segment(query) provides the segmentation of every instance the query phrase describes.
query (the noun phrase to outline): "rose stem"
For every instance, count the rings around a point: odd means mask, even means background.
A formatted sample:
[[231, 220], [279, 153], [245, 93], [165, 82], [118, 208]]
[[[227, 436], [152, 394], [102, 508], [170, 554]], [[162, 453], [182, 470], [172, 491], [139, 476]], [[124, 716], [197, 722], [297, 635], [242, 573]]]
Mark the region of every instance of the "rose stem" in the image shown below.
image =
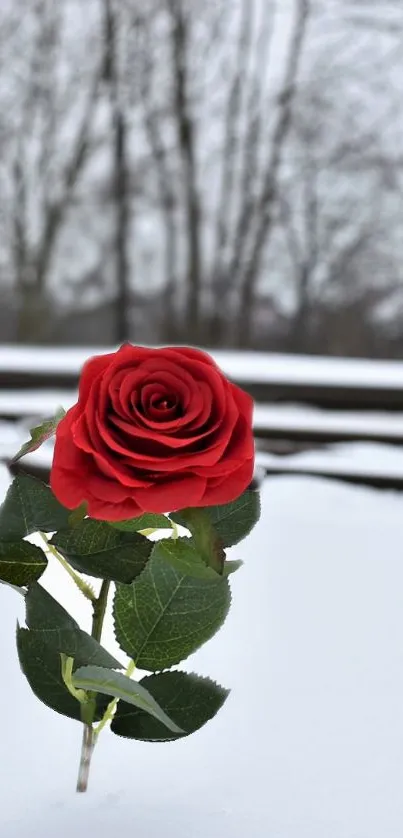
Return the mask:
[[45, 543], [47, 551], [55, 557], [72, 579], [84, 596], [92, 602], [95, 603], [97, 598], [91, 586], [84, 581], [73, 569], [55, 547], [49, 541], [45, 533], [40, 531], [40, 536]]
[[[77, 783], [77, 792], [84, 792], [87, 790], [92, 754], [94, 749], [95, 743], [94, 729], [92, 725], [85, 723], [84, 726], [78, 778]], [[92, 629], [91, 634], [93, 638], [100, 642], [107, 603], [110, 584], [109, 580], [103, 580], [98, 598], [93, 603], [93, 612]]]
[[[103, 717], [94, 731], [94, 746], [100, 733], [104, 728], [113, 718], [116, 707], [118, 702], [118, 698], [114, 698], [108, 705]], [[135, 663], [132, 659], [126, 668], [125, 675], [130, 678], [136, 667]]]
[[88, 787], [89, 772], [94, 745], [93, 738], [93, 730], [92, 725], [85, 724], [83, 730], [83, 734], [79, 770], [77, 782], [77, 792], [86, 792]]

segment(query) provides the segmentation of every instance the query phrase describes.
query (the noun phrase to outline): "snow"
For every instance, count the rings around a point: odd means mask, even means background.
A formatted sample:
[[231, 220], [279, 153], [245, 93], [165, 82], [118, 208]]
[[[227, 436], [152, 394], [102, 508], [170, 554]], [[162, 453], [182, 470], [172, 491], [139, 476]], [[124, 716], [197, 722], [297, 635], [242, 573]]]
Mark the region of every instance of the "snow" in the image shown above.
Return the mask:
[[3, 452], [11, 445], [11, 452], [13, 446], [21, 444], [22, 434], [27, 432], [22, 427], [12, 422], [0, 422], [0, 451]]
[[[9, 461], [17, 452], [21, 446], [29, 437], [27, 430], [11, 422], [0, 422], [0, 460]], [[2, 485], [0, 481], [0, 491], [1, 493]]]
[[22, 389], [14, 390], [0, 389], [0, 416], [6, 417], [10, 416], [27, 417], [44, 417], [53, 416], [60, 405], [67, 410], [76, 401], [77, 395], [75, 391], [63, 390], [36, 390]]
[[403, 449], [388, 445], [369, 443], [343, 443], [334, 445], [322, 450], [306, 451], [286, 456], [279, 456], [264, 452], [257, 452], [257, 466], [273, 471], [277, 469], [281, 471], [320, 473], [328, 472], [332, 474], [343, 475], [355, 475], [377, 477], [396, 477], [403, 478]]
[[6, 492], [10, 482], [10, 478], [8, 470], [4, 464], [0, 463], [0, 503], [3, 498]]
[[371, 361], [359, 359], [285, 355], [277, 354], [244, 352], [240, 353], [233, 352], [217, 351], [212, 354], [227, 375], [241, 382], [272, 384], [297, 384], [325, 386], [361, 388], [367, 386], [378, 388], [390, 387], [399, 389], [403, 388], [403, 363], [396, 361]]
[[[209, 674], [233, 689], [228, 702], [216, 718], [195, 736], [172, 745], [149, 745], [122, 740], [104, 732], [94, 756], [89, 794], [76, 797], [74, 789], [81, 733], [78, 725], [44, 708], [32, 695], [18, 668], [14, 646], [15, 618], [23, 619], [21, 599], [8, 588], [0, 589], [0, 629], [4, 647], [1, 696], [3, 767], [0, 831], [4, 838], [65, 838], [93, 833], [102, 838], [115, 834], [173, 838], [265, 838], [401, 838], [403, 819], [403, 574], [400, 496], [308, 478], [283, 477], [267, 480], [262, 491], [263, 519], [245, 543], [232, 550], [232, 557], [243, 557], [246, 566], [232, 579], [233, 603], [229, 618], [220, 633], [185, 664], [187, 669]], [[89, 625], [89, 610], [80, 601], [68, 579], [63, 579], [63, 602]], [[63, 571], [47, 571], [46, 585], [54, 591]], [[105, 638], [113, 652], [110, 624]]]
[[256, 403], [254, 410], [254, 428], [259, 431], [282, 430], [286, 438], [286, 431], [294, 432], [307, 431], [312, 433], [327, 434], [338, 433], [371, 436], [383, 435], [396, 438], [401, 440], [403, 436], [403, 413], [364, 412], [323, 410], [297, 405], [270, 404], [270, 405]]
[[[361, 388], [365, 386], [377, 388], [387, 387], [397, 389], [403, 388], [403, 361], [383, 361], [343, 358], [299, 356], [252, 352], [212, 351], [211, 353], [226, 374], [241, 382], [295, 384], [353, 387]], [[40, 373], [44, 372], [77, 375], [85, 361], [93, 355], [114, 351], [110, 348], [44, 348], [25, 346], [0, 345], [0, 370]]]
[[59, 348], [53, 347], [47, 348], [28, 346], [0, 345], [0, 369], [9, 371], [30, 372], [53, 372], [77, 374], [87, 359], [93, 355], [105, 353], [112, 350], [105, 348]]

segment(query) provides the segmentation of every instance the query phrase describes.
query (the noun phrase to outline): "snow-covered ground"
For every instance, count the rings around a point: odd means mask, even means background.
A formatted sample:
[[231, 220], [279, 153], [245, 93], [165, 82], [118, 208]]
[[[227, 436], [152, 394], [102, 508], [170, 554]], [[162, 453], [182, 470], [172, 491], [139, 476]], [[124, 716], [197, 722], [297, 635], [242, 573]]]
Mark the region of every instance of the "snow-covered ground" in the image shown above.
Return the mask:
[[283, 472], [335, 475], [351, 475], [367, 477], [378, 477], [403, 478], [403, 448], [390, 445], [358, 442], [335, 444], [323, 449], [299, 452], [288, 456], [278, 456], [270, 453], [258, 452], [256, 459], [258, 466], [272, 472], [277, 470]]
[[0, 463], [0, 501], [1, 503], [9, 485], [10, 479], [7, 467]]
[[74, 390], [62, 390], [48, 389], [44, 390], [22, 389], [14, 390], [0, 389], [0, 415], [4, 417], [45, 417], [52, 416], [56, 411], [58, 407], [62, 406], [67, 410], [77, 400], [77, 392]]
[[[254, 424], [256, 431], [270, 436], [270, 431], [281, 429], [284, 433], [289, 432], [293, 433], [299, 431], [326, 436], [326, 434], [353, 434], [362, 438], [383, 436], [403, 440], [403, 413], [396, 412], [389, 412], [325, 410], [297, 404], [263, 404], [256, 402], [254, 409]], [[2, 408], [1, 393], [0, 394], [0, 413]], [[9, 398], [8, 404], [12, 403]]]
[[[285, 355], [257, 352], [215, 351], [211, 353], [227, 375], [245, 382], [318, 385], [352, 387], [387, 387], [399, 389], [403, 388], [403, 361], [380, 361], [359, 359]], [[0, 370], [31, 372], [63, 373], [76, 375], [90, 355], [101, 354], [112, 350], [105, 347], [93, 348], [48, 348], [7, 345], [0, 345]]]
[[[81, 732], [77, 724], [49, 711], [33, 697], [18, 667], [14, 645], [15, 617], [23, 618], [19, 597], [7, 588], [0, 589], [0, 628], [3, 646], [0, 709], [2, 720], [2, 797], [0, 832], [3, 838], [65, 838], [69, 836], [127, 834], [150, 838], [245, 838], [401, 838], [403, 827], [403, 579], [402, 500], [400, 496], [307, 478], [286, 477], [267, 479], [262, 491], [263, 517], [250, 538], [232, 552], [245, 560], [245, 567], [232, 579], [233, 607], [224, 629], [186, 664], [188, 669], [208, 673], [233, 690], [227, 703], [214, 720], [194, 736], [175, 744], [147, 745], [118, 739], [106, 731], [95, 752], [89, 794], [76, 797], [74, 789]], [[67, 579], [63, 581], [63, 600], [88, 625], [89, 615]], [[58, 570], [47, 571], [47, 584], [52, 591], [61, 578]], [[105, 635], [112, 651], [111, 628]]]

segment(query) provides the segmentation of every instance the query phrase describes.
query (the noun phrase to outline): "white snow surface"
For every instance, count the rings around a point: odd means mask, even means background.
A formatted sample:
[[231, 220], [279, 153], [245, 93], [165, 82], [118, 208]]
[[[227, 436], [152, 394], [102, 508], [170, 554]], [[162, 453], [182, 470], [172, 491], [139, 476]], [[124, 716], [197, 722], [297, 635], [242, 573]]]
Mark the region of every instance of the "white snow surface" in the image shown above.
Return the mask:
[[0, 456], [8, 457], [8, 454], [11, 458], [15, 454], [19, 446], [27, 439], [27, 430], [22, 426], [12, 422], [1, 421], [0, 424]]
[[[399, 389], [403, 388], [403, 361], [382, 361], [358, 359], [286, 355], [254, 352], [212, 351], [212, 355], [226, 374], [241, 382], [305, 384], [332, 386], [359, 387], [368, 386], [376, 388], [387, 387]], [[87, 359], [93, 355], [114, 352], [114, 348], [49, 348], [6, 345], [0, 345], [0, 370], [30, 372], [56, 372], [77, 374]]]
[[66, 390], [40, 390], [20, 389], [16, 390], [0, 389], [0, 415], [6, 417], [10, 416], [31, 417], [46, 417], [54, 415], [58, 407], [64, 407], [66, 410], [74, 404], [77, 399], [77, 395], [76, 391]]
[[275, 470], [297, 472], [326, 473], [342, 475], [357, 475], [377, 477], [396, 477], [403, 478], [403, 449], [392, 445], [359, 442], [355, 443], [343, 443], [335, 444], [325, 448], [312, 451], [305, 451], [290, 455], [282, 456], [264, 452], [257, 452], [256, 461], [259, 467]]
[[254, 425], [257, 431], [283, 430], [285, 437], [287, 431], [294, 432], [298, 430], [322, 433], [350, 433], [365, 435], [382, 435], [403, 439], [403, 413], [393, 412], [373, 412], [322, 410], [303, 405], [283, 404], [265, 404], [255, 403], [254, 412]]
[[0, 462], [0, 502], [1, 502], [6, 492], [10, 482], [10, 476], [7, 467]]
[[[81, 735], [80, 726], [42, 706], [32, 694], [18, 667], [14, 638], [16, 618], [23, 622], [22, 601], [11, 589], [0, 589], [0, 624], [3, 646], [0, 708], [2, 719], [2, 804], [0, 812], [1, 838], [65, 838], [69, 836], [127, 834], [150, 838], [266, 838], [401, 838], [403, 825], [403, 601], [402, 496], [306, 478], [283, 477], [266, 480], [262, 493], [262, 520], [250, 536], [231, 555], [245, 559], [244, 568], [232, 579], [233, 603], [226, 624], [213, 640], [184, 664], [184, 668], [209, 675], [233, 689], [226, 705], [212, 722], [194, 736], [173, 744], [143, 744], [121, 739], [104, 731], [95, 752], [88, 795], [76, 796], [74, 789]], [[45, 574], [45, 583], [88, 628], [89, 612], [61, 570], [53, 568]], [[104, 642], [118, 655], [108, 624]]]

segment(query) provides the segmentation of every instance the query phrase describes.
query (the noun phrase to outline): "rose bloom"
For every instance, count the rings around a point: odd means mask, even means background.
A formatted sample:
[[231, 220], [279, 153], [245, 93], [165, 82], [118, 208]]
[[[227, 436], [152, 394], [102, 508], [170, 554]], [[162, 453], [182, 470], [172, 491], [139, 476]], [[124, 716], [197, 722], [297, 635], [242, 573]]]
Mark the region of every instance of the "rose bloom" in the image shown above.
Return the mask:
[[199, 507], [231, 502], [246, 489], [252, 478], [254, 462], [254, 443], [252, 429], [253, 402], [250, 396], [227, 379], [209, 355], [197, 349], [177, 347], [153, 349], [125, 344], [116, 352], [93, 357], [84, 366], [80, 380], [78, 401], [58, 424], [50, 482], [53, 493], [66, 508], [74, 509], [86, 501], [89, 517], [109, 521], [116, 521], [138, 516], [145, 512], [162, 513], [194, 506]]

